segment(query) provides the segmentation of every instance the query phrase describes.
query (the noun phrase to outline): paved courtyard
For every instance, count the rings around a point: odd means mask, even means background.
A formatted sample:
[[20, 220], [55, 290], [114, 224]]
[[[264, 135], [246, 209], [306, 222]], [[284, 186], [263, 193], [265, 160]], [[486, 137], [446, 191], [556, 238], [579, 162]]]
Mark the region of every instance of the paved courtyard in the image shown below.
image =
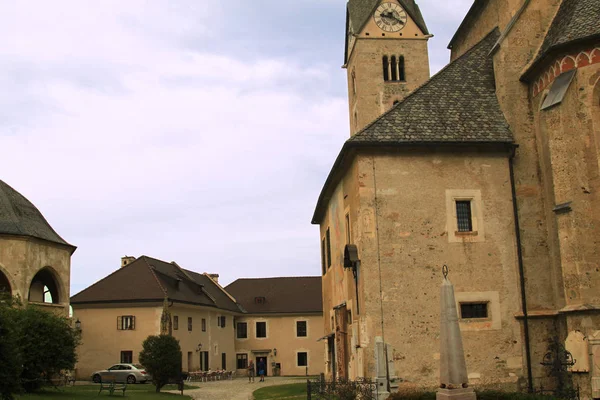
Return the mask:
[[304, 382], [303, 378], [267, 377], [264, 382], [259, 382], [258, 377], [254, 383], [249, 383], [247, 378], [242, 377], [231, 380], [186, 383], [192, 386], [198, 386], [198, 389], [184, 391], [184, 394], [188, 395], [197, 400], [247, 400], [252, 399], [252, 393], [259, 388], [266, 386], [270, 386]]

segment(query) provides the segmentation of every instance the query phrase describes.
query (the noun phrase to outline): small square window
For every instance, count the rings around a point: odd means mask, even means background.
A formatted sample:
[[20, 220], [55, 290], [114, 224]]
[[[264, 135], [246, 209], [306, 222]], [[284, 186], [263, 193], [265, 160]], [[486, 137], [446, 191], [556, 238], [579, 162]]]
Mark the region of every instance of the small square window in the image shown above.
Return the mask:
[[488, 318], [488, 302], [480, 302], [478, 303], [460, 303], [460, 313], [462, 319], [484, 319]]
[[306, 337], [307, 335], [307, 321], [297, 321], [296, 323], [297, 337]]
[[256, 322], [256, 337], [259, 338], [265, 338], [267, 337], [266, 328], [266, 322]]
[[173, 328], [174, 330], [178, 330], [178, 316], [174, 316], [173, 319]]
[[121, 363], [133, 363], [133, 352], [131, 351], [121, 351], [121, 355], [120, 360]]
[[473, 231], [471, 200], [460, 200], [456, 202], [457, 229], [458, 232], [471, 232]]
[[264, 297], [255, 297], [255, 304], [264, 304], [266, 302], [266, 298]]
[[307, 353], [305, 352], [298, 352], [297, 355], [297, 366], [301, 367], [302, 366], [306, 367], [307, 365], [308, 367], [307, 357]]
[[192, 317], [188, 317], [188, 331], [192, 331]]

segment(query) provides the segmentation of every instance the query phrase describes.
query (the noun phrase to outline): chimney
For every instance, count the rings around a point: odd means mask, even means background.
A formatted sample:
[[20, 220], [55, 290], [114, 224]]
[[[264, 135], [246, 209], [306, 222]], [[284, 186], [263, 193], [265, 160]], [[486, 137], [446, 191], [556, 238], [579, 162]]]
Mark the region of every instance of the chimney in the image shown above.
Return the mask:
[[136, 258], [132, 256], [125, 256], [121, 258], [121, 268], [122, 268], [128, 265], [136, 260]]
[[207, 274], [211, 279], [217, 283], [218, 283], [219, 274], [214, 274], [214, 273], [212, 274]]

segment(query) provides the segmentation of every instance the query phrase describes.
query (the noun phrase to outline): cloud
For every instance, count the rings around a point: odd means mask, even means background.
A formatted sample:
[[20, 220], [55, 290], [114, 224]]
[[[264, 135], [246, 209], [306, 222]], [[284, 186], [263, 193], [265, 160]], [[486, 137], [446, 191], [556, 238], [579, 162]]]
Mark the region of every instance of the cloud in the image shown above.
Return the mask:
[[[317, 195], [342, 144], [348, 138], [348, 117], [344, 71], [340, 69], [343, 54], [344, 2], [307, 0], [299, 2], [255, 1], [108, 1], [97, 2], [59, 1], [48, 3], [25, 1], [0, 3], [0, 147], [3, 151], [0, 177], [35, 203], [54, 227], [68, 241], [79, 247], [72, 260], [72, 290], [73, 294], [118, 268], [121, 255], [145, 255], [176, 261], [187, 269], [220, 273], [223, 283], [242, 276], [315, 275], [320, 273], [318, 228], [309, 225]], [[468, 1], [458, 1], [460, 8], [425, 0], [419, 2], [431, 30], [438, 35], [430, 43], [445, 41]], [[448, 53], [431, 50], [432, 70], [443, 66]]]

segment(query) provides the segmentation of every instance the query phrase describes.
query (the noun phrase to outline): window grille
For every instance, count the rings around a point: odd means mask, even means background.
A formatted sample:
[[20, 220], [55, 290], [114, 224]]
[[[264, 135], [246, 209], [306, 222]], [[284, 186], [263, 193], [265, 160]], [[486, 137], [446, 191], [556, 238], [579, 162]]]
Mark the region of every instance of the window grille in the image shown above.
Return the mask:
[[456, 201], [457, 224], [458, 232], [472, 232], [473, 228], [472, 224], [471, 203], [470, 199], [463, 201]]
[[131, 351], [121, 351], [121, 358], [120, 356], [121, 363], [133, 363], [133, 352]]
[[243, 339], [247, 338], [247, 323], [245, 322], [238, 322], [237, 325], [237, 338], [239, 339]]
[[306, 337], [307, 335], [307, 321], [297, 321], [296, 326], [297, 324], [297, 337]]
[[117, 329], [120, 330], [135, 330], [135, 316], [121, 316], [117, 317]]
[[488, 303], [484, 302], [485, 303], [461, 303], [460, 308], [461, 318], [465, 319], [488, 318]]

